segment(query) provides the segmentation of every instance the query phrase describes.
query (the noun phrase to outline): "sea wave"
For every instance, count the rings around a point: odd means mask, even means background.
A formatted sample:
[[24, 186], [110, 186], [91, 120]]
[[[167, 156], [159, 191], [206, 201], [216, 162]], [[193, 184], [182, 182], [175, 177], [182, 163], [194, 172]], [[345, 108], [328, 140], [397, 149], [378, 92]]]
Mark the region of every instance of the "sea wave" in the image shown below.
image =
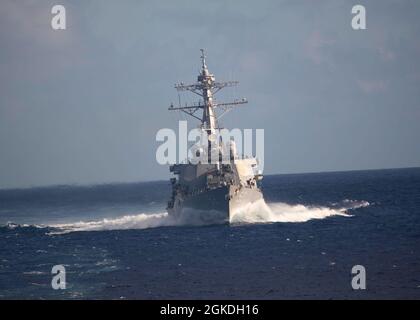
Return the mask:
[[370, 205], [369, 202], [365, 201], [350, 200], [346, 199], [339, 203], [334, 203], [331, 207], [321, 206], [310, 206], [299, 204], [292, 205], [280, 202], [268, 203], [268, 204], [262, 199], [253, 203], [245, 205], [232, 213], [231, 220], [232, 223], [265, 223], [274, 222], [293, 223], [306, 222], [315, 219], [322, 219], [333, 216], [352, 217], [348, 210], [354, 210], [362, 207], [366, 207]]
[[[290, 204], [279, 202], [267, 203], [262, 199], [253, 203], [245, 205], [233, 212], [230, 219], [230, 223], [235, 224], [270, 223], [301, 223], [316, 219], [323, 219], [334, 216], [351, 217], [350, 211], [369, 206], [370, 202], [364, 201], [350, 200], [346, 199], [338, 203], [332, 203], [330, 207], [324, 206], [311, 206], [299, 204]], [[131, 214], [120, 217], [68, 223], [44, 225], [33, 225], [9, 223], [3, 227], [8, 229], [25, 228], [32, 227], [37, 229], [42, 228], [48, 229], [48, 234], [53, 235], [84, 231], [100, 231], [113, 230], [144, 229], [160, 227], [213, 224], [213, 222], [197, 219], [199, 215], [187, 210], [184, 214], [177, 218], [168, 214], [167, 212]]]
[[21, 229], [39, 229], [46, 228], [47, 226], [35, 224], [19, 224], [11, 222], [9, 222], [3, 225], [0, 225], [0, 228], [3, 228], [8, 230]]
[[96, 220], [97, 221], [82, 221], [73, 223], [59, 224], [50, 225], [50, 227], [57, 229], [49, 234], [56, 234], [73, 232], [78, 231], [92, 231], [115, 230], [138, 229], [143, 229], [176, 225], [175, 220], [165, 212], [160, 213], [142, 213], [134, 215], [128, 215], [116, 218]]

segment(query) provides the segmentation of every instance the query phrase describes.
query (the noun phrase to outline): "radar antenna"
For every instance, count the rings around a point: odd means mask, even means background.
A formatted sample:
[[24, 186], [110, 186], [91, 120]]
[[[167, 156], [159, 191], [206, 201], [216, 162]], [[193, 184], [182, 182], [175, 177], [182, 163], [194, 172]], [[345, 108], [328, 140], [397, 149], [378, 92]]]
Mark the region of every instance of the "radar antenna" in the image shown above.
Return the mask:
[[[201, 71], [197, 78], [197, 82], [193, 84], [187, 85], [183, 83], [176, 84], [175, 88], [178, 92], [183, 91], [189, 91], [201, 97], [203, 101], [199, 101], [197, 104], [174, 107], [172, 103], [168, 110], [176, 110], [181, 111], [201, 121], [201, 128], [207, 131], [208, 135], [213, 134], [218, 127], [218, 121], [222, 116], [235, 107], [244, 104], [248, 102], [245, 98], [237, 99], [232, 102], [217, 103], [214, 99], [215, 94], [225, 87], [229, 87], [237, 85], [238, 81], [216, 82], [214, 75], [210, 73], [206, 64], [206, 57], [204, 49], [200, 49], [201, 53], [202, 70]], [[216, 114], [215, 109], [220, 108], [223, 111], [218, 115]], [[199, 110], [203, 110], [201, 119], [197, 114]]]

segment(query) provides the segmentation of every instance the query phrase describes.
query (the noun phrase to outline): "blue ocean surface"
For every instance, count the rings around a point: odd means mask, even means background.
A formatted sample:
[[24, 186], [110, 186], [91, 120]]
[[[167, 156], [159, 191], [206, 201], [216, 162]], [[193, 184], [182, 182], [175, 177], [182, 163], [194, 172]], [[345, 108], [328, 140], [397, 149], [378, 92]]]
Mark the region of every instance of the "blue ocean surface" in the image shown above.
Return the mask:
[[[405, 169], [281, 175], [266, 176], [261, 184], [267, 204], [240, 213], [230, 225], [180, 224], [168, 217], [165, 207], [170, 194], [169, 182], [157, 182], [87, 186], [60, 186], [14, 190], [0, 190], [0, 299], [298, 299], [383, 299], [420, 298], [420, 168]], [[66, 270], [66, 290], [54, 290], [51, 285], [52, 277], [51, 270], [54, 265], [63, 265]], [[352, 276], [351, 271], [354, 265], [363, 265], [366, 271], [366, 290], [354, 290], [351, 285]]]

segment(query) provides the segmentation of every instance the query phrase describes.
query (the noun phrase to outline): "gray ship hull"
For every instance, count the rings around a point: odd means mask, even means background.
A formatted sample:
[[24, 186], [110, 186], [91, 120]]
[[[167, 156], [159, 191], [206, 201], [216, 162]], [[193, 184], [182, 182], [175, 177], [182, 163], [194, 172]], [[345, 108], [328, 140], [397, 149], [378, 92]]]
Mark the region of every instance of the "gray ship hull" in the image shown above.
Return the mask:
[[229, 223], [234, 214], [251, 204], [263, 198], [261, 191], [257, 188], [238, 188], [235, 186], [223, 186], [195, 195], [190, 195], [183, 199], [177, 199], [175, 206], [169, 209], [169, 214], [186, 223], [199, 224], [218, 224]]

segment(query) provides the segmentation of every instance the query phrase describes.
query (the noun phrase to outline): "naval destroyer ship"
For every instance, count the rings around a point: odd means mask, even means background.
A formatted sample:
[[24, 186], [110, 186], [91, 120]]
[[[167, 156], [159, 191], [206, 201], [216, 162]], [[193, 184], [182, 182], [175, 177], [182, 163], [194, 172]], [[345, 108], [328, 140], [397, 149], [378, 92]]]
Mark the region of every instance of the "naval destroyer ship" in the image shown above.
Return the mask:
[[206, 64], [206, 56], [201, 48], [201, 70], [196, 83], [189, 85], [181, 83], [174, 86], [179, 91], [189, 91], [201, 97], [198, 104], [175, 107], [171, 105], [168, 110], [177, 110], [195, 118], [200, 121], [199, 129], [207, 139], [202, 139], [199, 144], [193, 146], [194, 160], [186, 159], [184, 163], [170, 165], [170, 171], [177, 177], [171, 178], [172, 194], [167, 206], [168, 214], [179, 218], [186, 214], [191, 221], [191, 216], [203, 222], [218, 223], [229, 223], [236, 212], [247, 209], [252, 204], [264, 198], [259, 187], [259, 181], [264, 177], [258, 167], [258, 160], [254, 157], [245, 157], [237, 154], [235, 142], [231, 140], [224, 142], [218, 132], [220, 132], [218, 121], [226, 112], [239, 105], [247, 103], [246, 98], [227, 103], [218, 102], [215, 98], [215, 94], [223, 88], [237, 85], [238, 81], [216, 82], [214, 75], [210, 73]]

